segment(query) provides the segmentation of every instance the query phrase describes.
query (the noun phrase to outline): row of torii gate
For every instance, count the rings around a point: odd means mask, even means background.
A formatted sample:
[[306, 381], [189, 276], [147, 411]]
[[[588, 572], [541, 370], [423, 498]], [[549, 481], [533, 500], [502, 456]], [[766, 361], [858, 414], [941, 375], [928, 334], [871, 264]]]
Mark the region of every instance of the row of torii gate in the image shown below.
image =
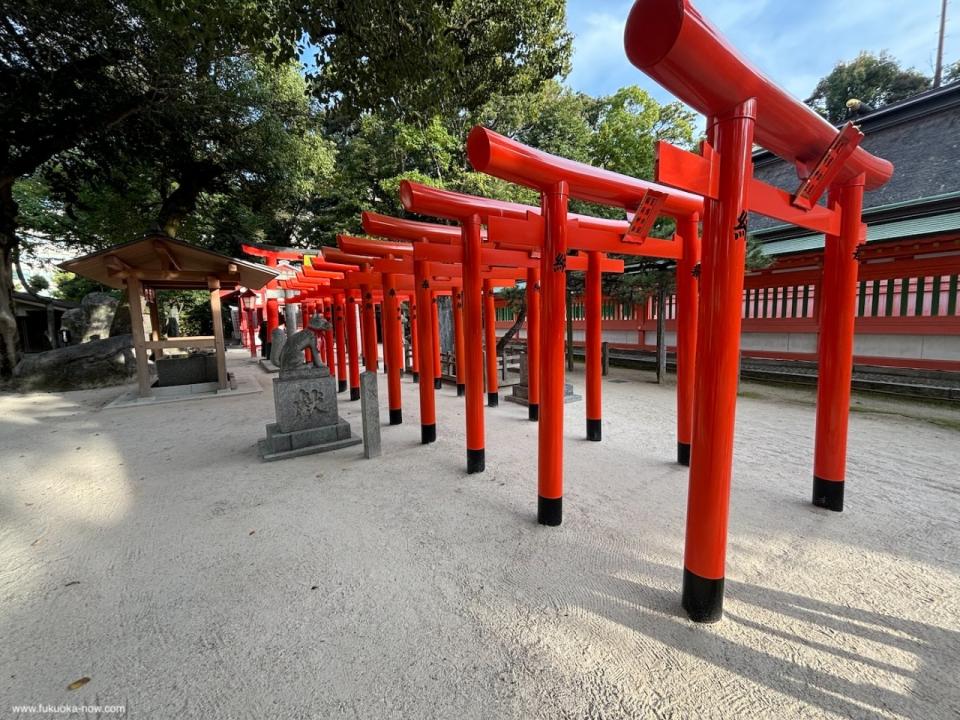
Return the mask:
[[[378, 370], [375, 304], [380, 303], [391, 425], [402, 422], [401, 392], [402, 352], [401, 303], [409, 302], [423, 444], [437, 437], [435, 400], [440, 360], [436, 297], [452, 296], [458, 395], [466, 395], [466, 472], [485, 470], [484, 387], [488, 405], [497, 405], [497, 358], [491, 350], [484, 363], [479, 337], [492, 350], [496, 345], [493, 289], [524, 281], [527, 306], [530, 419], [538, 421], [538, 522], [558, 526], [562, 520], [565, 296], [567, 271], [586, 271], [586, 436], [601, 441], [601, 274], [623, 272], [623, 261], [609, 255], [667, 258], [676, 261], [678, 390], [677, 411], [678, 462], [690, 466], [682, 604], [693, 621], [708, 622], [721, 618], [739, 356], [740, 330], [748, 213], [756, 213], [826, 234], [813, 491], [813, 504], [839, 512], [843, 505], [857, 272], [857, 248], [866, 238], [861, 212], [864, 189], [878, 188], [891, 177], [893, 166], [858, 147], [863, 134], [850, 124], [839, 131], [751, 67], [687, 0], [637, 0], [626, 24], [625, 44], [631, 62], [707, 118], [707, 138], [696, 154], [662, 142], [657, 145], [656, 184], [544, 153], [478, 126], [469, 135], [466, 154], [476, 170], [540, 192], [539, 208], [447, 191], [404, 181], [399, 194], [406, 211], [456, 225], [422, 222], [363, 212], [362, 225], [371, 238], [338, 236], [339, 249], [326, 249], [309, 258], [288, 288], [300, 290], [306, 312], [327, 311], [335, 327], [326, 343], [327, 361], [352, 399], [359, 398], [360, 355], [368, 371]], [[796, 164], [799, 180], [793, 194], [753, 178], [751, 155], [755, 143]], [[570, 198], [624, 209], [629, 221], [610, 221], [568, 212]], [[671, 240], [649, 236], [658, 217], [672, 218], [677, 231]], [[250, 248], [273, 265], [282, 254]], [[276, 300], [267, 305], [268, 324], [276, 327]]]

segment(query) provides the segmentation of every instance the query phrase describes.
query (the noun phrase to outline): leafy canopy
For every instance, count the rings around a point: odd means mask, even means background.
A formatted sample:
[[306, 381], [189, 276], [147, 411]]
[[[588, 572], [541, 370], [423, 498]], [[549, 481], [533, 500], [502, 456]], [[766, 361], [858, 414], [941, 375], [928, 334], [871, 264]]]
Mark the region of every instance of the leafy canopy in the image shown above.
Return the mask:
[[806, 103], [823, 115], [832, 123], [838, 124], [848, 117], [847, 100], [858, 99], [875, 109], [910, 97], [930, 88], [931, 79], [915, 69], [903, 69], [895, 58], [884, 51], [877, 55], [863, 51], [852, 61], [838, 63], [830, 73], [819, 82]]

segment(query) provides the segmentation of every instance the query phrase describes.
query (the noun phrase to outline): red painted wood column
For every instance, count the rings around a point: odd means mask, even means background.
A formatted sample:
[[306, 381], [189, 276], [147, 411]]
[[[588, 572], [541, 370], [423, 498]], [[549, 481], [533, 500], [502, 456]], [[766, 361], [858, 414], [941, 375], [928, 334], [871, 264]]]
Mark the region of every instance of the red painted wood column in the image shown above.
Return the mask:
[[358, 343], [359, 321], [357, 304], [355, 298], [351, 295], [346, 300], [346, 320], [345, 327], [347, 339], [348, 350], [350, 401], [356, 401], [360, 399], [360, 368]]
[[586, 298], [585, 306], [586, 320], [585, 354], [586, 394], [586, 424], [587, 440], [599, 442], [602, 436], [602, 322], [601, 316], [602, 308], [601, 272], [600, 264], [602, 258], [599, 252], [591, 251], [587, 253], [588, 259], [585, 288]]
[[431, 338], [432, 334], [432, 317], [431, 308], [432, 292], [427, 274], [427, 263], [423, 261], [414, 261], [415, 284], [418, 297], [419, 352], [419, 363], [421, 378], [419, 385], [421, 429], [421, 442], [425, 444], [435, 442], [436, 436], [435, 389], [430, 379], [434, 377], [433, 365], [434, 361]]
[[395, 327], [393, 335], [395, 347], [394, 352], [397, 359], [398, 371], [401, 378], [405, 371], [404, 352], [404, 337], [403, 314], [402, 309], [403, 303], [402, 296], [398, 295], [395, 304], [395, 315], [393, 321]]
[[496, 349], [496, 322], [495, 301], [493, 288], [489, 280], [483, 280], [482, 286], [485, 344], [487, 403], [489, 407], [497, 407], [499, 402], [498, 385], [498, 367]]
[[433, 359], [434, 379], [434, 388], [438, 390], [442, 388], [442, 373], [441, 344], [439, 324], [439, 308], [438, 295], [431, 293], [431, 320]]
[[334, 295], [333, 303], [334, 331], [335, 335], [337, 368], [338, 392], [345, 392], [348, 387], [346, 360], [345, 335], [345, 307], [344, 298], [342, 293], [338, 293]]
[[272, 337], [273, 333], [279, 326], [279, 303], [277, 298], [268, 298], [266, 302], [267, 342], [272, 342]]
[[464, 365], [465, 359], [465, 340], [462, 315], [463, 311], [463, 292], [454, 288], [451, 299], [454, 327], [457, 392], [457, 396], [461, 397], [465, 395], [465, 369]]
[[402, 424], [401, 375], [402, 361], [397, 352], [397, 319], [399, 311], [396, 293], [396, 282], [392, 273], [382, 273], [383, 297], [381, 320], [383, 332], [383, 343], [385, 363], [388, 376], [388, 391], [389, 421], [390, 425]]
[[419, 383], [419, 324], [418, 320], [417, 291], [411, 297], [409, 303], [409, 315], [411, 331], [412, 378], [414, 383]]
[[472, 339], [465, 356], [466, 389], [465, 410], [466, 415], [467, 473], [483, 472], [485, 468], [485, 440], [483, 394], [483, 365], [479, 339], [482, 335], [482, 287], [480, 269], [481, 235], [481, 222], [479, 216], [474, 215], [461, 221], [464, 252], [463, 277], [464, 327], [465, 336]]
[[388, 350], [388, 344], [387, 339], [389, 331], [387, 330], [386, 314], [384, 302], [375, 303], [375, 320], [377, 315], [376, 308], [379, 308], [379, 327], [380, 333], [378, 337], [378, 341], [382, 347], [382, 371], [384, 375], [389, 375]]
[[[366, 372], [377, 372], [379, 365], [376, 327], [375, 306], [371, 289], [369, 285], [361, 285], [362, 303], [362, 325], [364, 358]], [[361, 269], [364, 272], [369, 272], [369, 265], [364, 264]]]
[[719, 157], [719, 200], [706, 200], [708, 226], [704, 229], [701, 282], [701, 317], [697, 345], [697, 366], [700, 370], [695, 383], [693, 436], [696, 443], [690, 465], [682, 603], [690, 618], [698, 622], [716, 622], [722, 617], [726, 548], [740, 351], [740, 339], [747, 224], [747, 189], [752, 176], [751, 154], [756, 114], [756, 100], [750, 99], [708, 122], [708, 135]]
[[567, 183], [562, 180], [544, 194], [545, 220], [545, 233], [541, 269], [542, 314], [541, 343], [541, 388], [538, 442], [538, 523], [555, 527], [562, 523], [563, 469], [563, 424], [565, 377], [564, 353], [567, 237], [567, 210], [569, 195]]
[[541, 295], [540, 268], [536, 267], [527, 269], [526, 292], [527, 316], [527, 356], [528, 378], [528, 418], [532, 421], [538, 421], [540, 416], [540, 376], [541, 318]]
[[860, 175], [842, 186], [830, 190], [829, 205], [841, 213], [840, 236], [827, 236], [825, 245], [818, 355], [819, 361], [813, 492], [813, 505], [839, 512], [843, 509], [847, 443], [851, 387], [859, 262], [856, 255], [857, 246], [864, 241], [863, 227], [861, 218], [865, 177]]
[[678, 220], [678, 231], [683, 249], [682, 259], [678, 260], [676, 271], [677, 321], [677, 459], [679, 464], [689, 466], [691, 450], [694, 394], [696, 341], [699, 306], [698, 267], [700, 260], [700, 243], [698, 231], [698, 216], [695, 214]]

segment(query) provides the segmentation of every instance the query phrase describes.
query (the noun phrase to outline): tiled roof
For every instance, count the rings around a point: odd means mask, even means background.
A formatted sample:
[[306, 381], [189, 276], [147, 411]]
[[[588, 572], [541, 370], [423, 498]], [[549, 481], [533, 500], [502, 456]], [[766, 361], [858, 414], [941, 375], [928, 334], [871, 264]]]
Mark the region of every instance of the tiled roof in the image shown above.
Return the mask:
[[[952, 212], [867, 226], [867, 243], [901, 238], [925, 236], [954, 231], [960, 231], [960, 211]], [[824, 247], [824, 234], [810, 234], [792, 238], [768, 242], [762, 246], [764, 253], [770, 255], [779, 255], [820, 249]]]

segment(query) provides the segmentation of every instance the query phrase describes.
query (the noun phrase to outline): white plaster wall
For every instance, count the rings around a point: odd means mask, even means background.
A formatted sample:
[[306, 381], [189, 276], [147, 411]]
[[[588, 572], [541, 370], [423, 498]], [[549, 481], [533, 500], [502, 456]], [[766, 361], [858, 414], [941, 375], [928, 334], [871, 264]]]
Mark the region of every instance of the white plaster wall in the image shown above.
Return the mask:
[[[655, 346], [657, 341], [656, 330], [645, 331], [645, 345]], [[669, 332], [665, 332], [665, 339], [668, 346], [675, 346], [676, 342], [676, 332], [667, 331]]]
[[800, 333], [798, 334], [790, 334], [788, 337], [788, 348], [789, 352], [811, 353], [817, 351], [818, 336], [814, 333]]
[[960, 360], [960, 336], [922, 336], [922, 359], [952, 360], [956, 361]]
[[[886, 335], [861, 334], [855, 337], [854, 354], [864, 356], [915, 359], [960, 361], [960, 336]], [[816, 333], [743, 333], [740, 348], [747, 350], [799, 353], [816, 353], [818, 337]], [[620, 344], [632, 344], [637, 342], [638, 332], [631, 330], [607, 331], [603, 332], [603, 341]], [[646, 345], [656, 345], [656, 331], [646, 331], [645, 336]], [[674, 346], [676, 342], [676, 332], [667, 332], [666, 337], [668, 345]], [[574, 341], [583, 342], [585, 334], [583, 330], [574, 330]], [[526, 338], [525, 328], [519, 333], [519, 337]], [[501, 335], [505, 332], [501, 330], [497, 332]]]
[[855, 338], [854, 347], [854, 355], [860, 355], [899, 358], [922, 358], [922, 351], [923, 337], [910, 335], [860, 335]]

